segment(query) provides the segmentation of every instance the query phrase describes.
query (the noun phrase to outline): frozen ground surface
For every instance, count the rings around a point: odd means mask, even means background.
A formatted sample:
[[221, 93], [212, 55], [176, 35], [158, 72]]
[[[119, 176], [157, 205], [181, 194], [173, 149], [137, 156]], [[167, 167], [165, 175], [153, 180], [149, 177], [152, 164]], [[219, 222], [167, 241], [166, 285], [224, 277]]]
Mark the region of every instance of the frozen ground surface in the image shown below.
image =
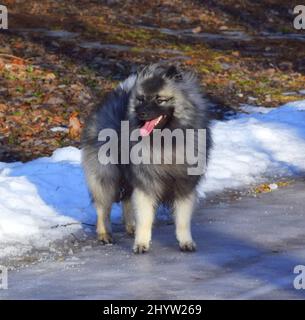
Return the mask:
[[[56, 150], [51, 158], [42, 158], [24, 164], [20, 163], [0, 163], [0, 264], [8, 257], [21, 257], [34, 250], [48, 250], [54, 241], [60, 240], [82, 230], [88, 225], [95, 223], [95, 212], [90, 200], [80, 163], [80, 150], [70, 147]], [[199, 186], [198, 190], [201, 195], [213, 192], [222, 193], [225, 189], [239, 188], [257, 184], [266, 179], [276, 180], [282, 177], [295, 176], [305, 172], [305, 100], [285, 105], [277, 109], [268, 110], [261, 108], [247, 107], [246, 111], [251, 113], [235, 116], [226, 121], [214, 121], [212, 131], [214, 143], [208, 168], [206, 181]], [[120, 217], [120, 209], [117, 205], [113, 207], [112, 218], [116, 222]]]
[[215, 203], [207, 202], [204, 206], [200, 204], [194, 218], [193, 232], [198, 245], [198, 252], [186, 254], [179, 251], [174, 236], [174, 225], [158, 225], [154, 230], [152, 251], [143, 255], [135, 255], [131, 253], [132, 239], [125, 235], [118, 227], [115, 233], [117, 244], [108, 246], [97, 246], [85, 251], [67, 257], [61, 261], [48, 261], [26, 268], [9, 272], [8, 289], [0, 291], [0, 298], [5, 299], [184, 299], [253, 299], [257, 298], [272, 299], [305, 299], [305, 290], [295, 290], [292, 283], [296, 275], [293, 272], [295, 265], [305, 265], [305, 239], [304, 180], [300, 179], [287, 187], [254, 197], [245, 196], [238, 200], [220, 199]]

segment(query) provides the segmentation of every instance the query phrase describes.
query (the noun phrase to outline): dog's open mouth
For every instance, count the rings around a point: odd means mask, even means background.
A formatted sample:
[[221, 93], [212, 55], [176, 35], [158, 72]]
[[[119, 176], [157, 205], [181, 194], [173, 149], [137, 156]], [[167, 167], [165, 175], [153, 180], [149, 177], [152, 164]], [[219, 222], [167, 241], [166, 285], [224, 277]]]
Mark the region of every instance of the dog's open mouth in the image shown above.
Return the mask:
[[166, 118], [166, 115], [160, 115], [159, 117], [146, 121], [145, 121], [144, 125], [140, 128], [140, 132], [141, 136], [146, 136], [150, 135], [153, 130]]

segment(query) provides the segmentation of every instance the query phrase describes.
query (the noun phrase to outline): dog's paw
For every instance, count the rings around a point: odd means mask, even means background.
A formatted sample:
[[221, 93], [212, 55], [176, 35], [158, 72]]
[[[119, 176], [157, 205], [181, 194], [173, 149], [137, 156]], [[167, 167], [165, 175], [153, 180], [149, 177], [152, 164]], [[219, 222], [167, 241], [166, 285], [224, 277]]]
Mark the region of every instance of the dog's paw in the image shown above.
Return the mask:
[[131, 224], [127, 224], [129, 225], [126, 225], [125, 230], [126, 228], [126, 233], [131, 236], [134, 236], [135, 232], [135, 225]]
[[104, 245], [108, 244], [112, 244], [114, 242], [113, 239], [112, 235], [109, 233], [99, 233], [97, 236], [98, 241], [102, 244]]
[[196, 243], [193, 241], [189, 241], [185, 242], [181, 242], [179, 243], [180, 249], [181, 251], [186, 252], [191, 252], [196, 251]]
[[133, 252], [136, 254], [142, 254], [147, 252], [148, 250], [149, 252], [149, 245], [147, 244], [139, 244], [135, 243], [133, 248]]

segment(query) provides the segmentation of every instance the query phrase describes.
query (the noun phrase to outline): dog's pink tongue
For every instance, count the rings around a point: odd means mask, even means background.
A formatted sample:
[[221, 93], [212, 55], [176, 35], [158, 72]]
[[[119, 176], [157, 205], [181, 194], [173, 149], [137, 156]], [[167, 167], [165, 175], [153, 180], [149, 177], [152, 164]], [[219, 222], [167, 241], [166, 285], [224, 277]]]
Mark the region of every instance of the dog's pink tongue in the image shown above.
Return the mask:
[[140, 132], [141, 136], [147, 136], [151, 133], [154, 128], [160, 117], [156, 118], [152, 120], [144, 122], [146, 123], [140, 128]]

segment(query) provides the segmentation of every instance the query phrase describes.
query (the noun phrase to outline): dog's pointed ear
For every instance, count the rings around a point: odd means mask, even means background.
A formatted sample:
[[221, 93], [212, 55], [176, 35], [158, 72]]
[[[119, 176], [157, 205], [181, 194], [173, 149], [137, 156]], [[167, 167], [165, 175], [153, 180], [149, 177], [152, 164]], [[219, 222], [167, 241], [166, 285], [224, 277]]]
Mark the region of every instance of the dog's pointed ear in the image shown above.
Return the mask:
[[148, 74], [150, 66], [151, 65], [146, 65], [148, 66], [140, 67], [141, 66], [137, 67], [137, 77], [139, 78], [140, 76], [144, 77]]
[[168, 67], [165, 73], [165, 77], [171, 79], [177, 80], [178, 81], [182, 80], [182, 72], [174, 65], [172, 65]]

